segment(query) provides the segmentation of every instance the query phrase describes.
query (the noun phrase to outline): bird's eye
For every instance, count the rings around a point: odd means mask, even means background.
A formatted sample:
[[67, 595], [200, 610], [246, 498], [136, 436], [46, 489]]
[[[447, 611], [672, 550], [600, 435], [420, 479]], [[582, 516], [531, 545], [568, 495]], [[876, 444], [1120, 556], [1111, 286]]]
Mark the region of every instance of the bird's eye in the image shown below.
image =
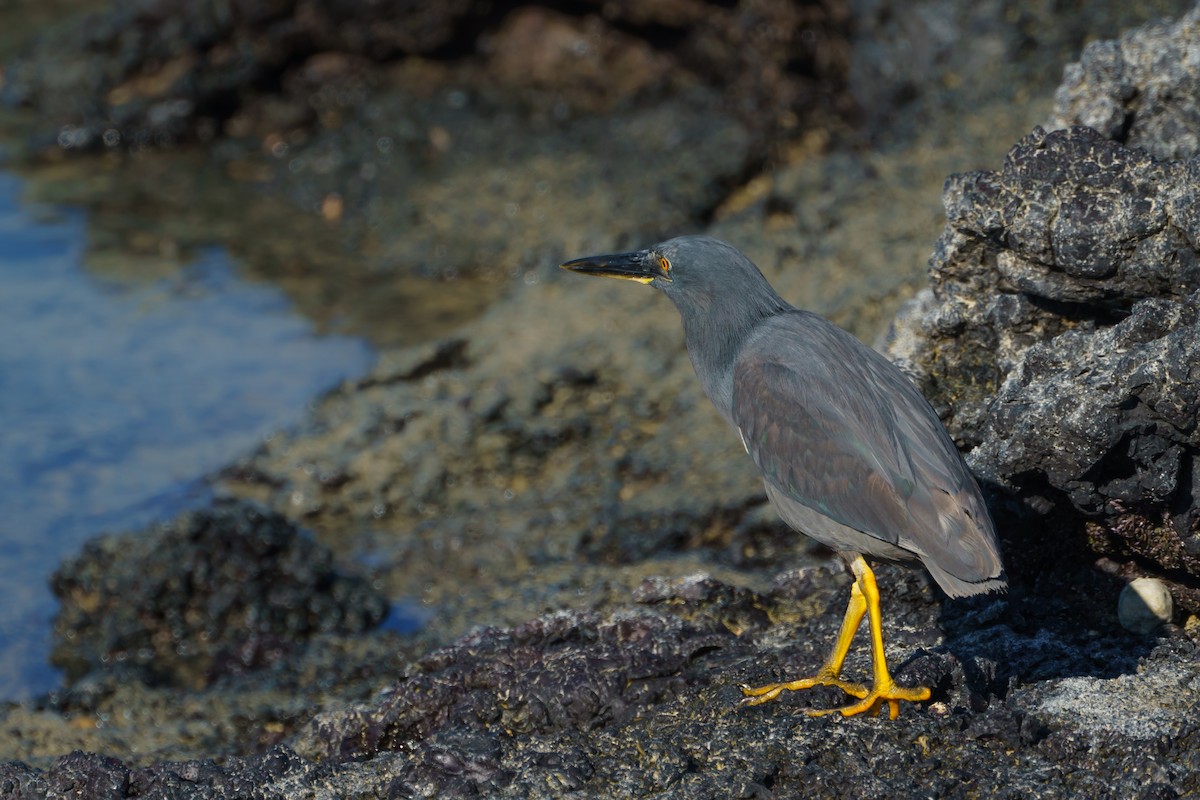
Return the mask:
[[660, 256], [660, 266], [663, 272], [663, 273], [667, 273], [671, 270], [671, 265], [669, 261], [666, 257]]

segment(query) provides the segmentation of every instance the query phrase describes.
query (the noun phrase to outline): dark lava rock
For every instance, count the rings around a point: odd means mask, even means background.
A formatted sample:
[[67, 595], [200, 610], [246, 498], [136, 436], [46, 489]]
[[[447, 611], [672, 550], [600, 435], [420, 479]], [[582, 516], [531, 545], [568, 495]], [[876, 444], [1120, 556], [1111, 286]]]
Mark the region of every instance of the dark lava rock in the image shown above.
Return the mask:
[[1106, 568], [1127, 577], [1148, 572], [1168, 580], [1178, 605], [1191, 612], [1200, 609], [1200, 482], [1196, 468], [1200, 447], [1200, 378], [1196, 372], [1200, 348], [1200, 171], [1195, 134], [1200, 85], [1185, 56], [1200, 40], [1199, 9], [1176, 23], [1155, 23], [1087, 48], [1080, 64], [1069, 67], [1057, 95], [1055, 126], [1084, 122], [1100, 129], [1072, 127], [1047, 133], [1038, 128], [1012, 149], [1001, 170], [951, 176], [943, 193], [948, 222], [931, 262], [932, 290], [923, 292], [895, 323], [889, 353], [912, 370], [960, 443], [974, 448], [968, 460], [986, 484], [1019, 498], [1023, 510], [1001, 509], [1002, 526], [1014, 532], [1008, 549], [1031, 584], [1049, 580], [1064, 563], [1082, 563], [1104, 554], [1118, 560]]
[[689, 625], [674, 617], [635, 610], [603, 618], [595, 614], [564, 612], [540, 617], [509, 630], [485, 628], [416, 662], [401, 684], [372, 701], [368, 708], [319, 715], [295, 743], [300, 751], [315, 758], [340, 760], [375, 755], [382, 751], [404, 749], [448, 727], [476, 730], [498, 729], [510, 734], [549, 733], [625, 724], [646, 707], [657, 705], [676, 694], [683, 674], [701, 654], [724, 645], [731, 636], [727, 630]]
[[1174, 22], [1162, 21], [1127, 32], [1118, 39], [1092, 42], [1085, 48], [1079, 61], [1066, 67], [1063, 83], [1057, 91], [1051, 128], [1085, 124], [1113, 140], [1146, 150], [1158, 159], [1188, 159], [1200, 152], [1200, 71], [1195, 67], [1194, 46], [1200, 34], [1200, 7]]
[[1060, 517], [1043, 518], [1040, 535], [1029, 533], [1015, 543], [1018, 553], [1029, 554], [1032, 543], [1074, 551], [1083, 548], [1142, 561], [1146, 567], [1177, 582], [1177, 601], [1194, 610], [1200, 598], [1190, 584], [1200, 576], [1200, 479], [1194, 465], [1200, 450], [1200, 386], [1195, 367], [1200, 357], [1200, 237], [1196, 162], [1160, 162], [1081, 127], [1047, 134], [1038, 129], [1012, 150], [1001, 171], [952, 176], [945, 189], [948, 225], [938, 244], [932, 264], [933, 291], [916, 302], [922, 309], [916, 337], [896, 336], [892, 350], [921, 376], [927, 395], [946, 412], [947, 425], [959, 441], [975, 446], [969, 461], [985, 483], [1008, 490], [1039, 516], [1070, 508], [1088, 515], [1065, 525]]
[[211, 761], [197, 761], [165, 763], [141, 769], [131, 767], [116, 759], [78, 752], [63, 756], [44, 772], [9, 763], [0, 767], [0, 796], [15, 800], [27, 798], [83, 798], [99, 800], [117, 800], [121, 798], [294, 798], [299, 787], [314, 787], [329, 775], [331, 768], [298, 757], [284, 746], [251, 759], [228, 758], [219, 766]]
[[[787, 573], [767, 592], [750, 592], [704, 577], [649, 582], [637, 593], [638, 605], [607, 613], [557, 611], [509, 629], [483, 628], [413, 663], [393, 686], [360, 705], [321, 712], [297, 736], [261, 754], [213, 761], [162, 762], [140, 768], [100, 755], [70, 754], [39, 770], [18, 763], [0, 764], [0, 788], [15, 799], [70, 792], [82, 797], [664, 797], [815, 797], [912, 796], [959, 797], [1132, 797], [1151, 787], [1162, 796], [1183, 795], [1200, 787], [1197, 765], [1196, 643], [1178, 633], [1150, 652], [1141, 640], [1116, 633], [1099, 635], [1067, 620], [1052, 631], [1037, 625], [1049, 619], [1042, 597], [984, 598], [935, 610], [928, 583], [912, 571], [887, 566], [879, 571], [889, 608], [889, 645], [900, 682], [924, 681], [936, 686], [933, 704], [906, 706], [899, 721], [805, 717], [805, 706], [832, 706], [843, 699], [837, 691], [806, 692], [762, 707], [741, 707], [739, 687], [816, 669], [840, 622], [840, 602], [812, 619], [803, 608], [812, 598], [845, 597], [845, 573], [819, 569]], [[870, 670], [865, 647], [853, 649], [846, 670], [853, 676]]]
[[950, 234], [942, 236], [935, 254], [935, 274], [954, 274], [955, 265], [976, 242], [994, 250], [992, 265], [1009, 291], [1062, 304], [1088, 304], [1077, 315], [1125, 314], [1140, 299], [1154, 297], [1183, 300], [1200, 281], [1197, 249], [1200, 245], [1200, 163], [1159, 162], [1139, 150], [1124, 148], [1083, 127], [1045, 134], [1039, 129], [1013, 148], [1000, 172], [980, 172], [950, 177], [944, 195]]
[[[1200, 293], [1199, 289], [1181, 300], [1149, 299], [1135, 303], [1129, 316], [1115, 325], [1071, 330], [1028, 348], [1019, 367], [1008, 375], [990, 405], [980, 444], [971, 458], [981, 477], [1035, 497], [1060, 492], [1078, 509], [1116, 521], [1119, 540], [1125, 514], [1138, 509], [1156, 528], [1175, 529], [1179, 535], [1195, 534], [1200, 516], [1200, 477], [1194, 468], [1200, 446], [1197, 413], [1200, 408]], [[1200, 546], [1181, 538], [1168, 548], [1138, 553], [1162, 567], [1200, 577]], [[1142, 551], [1135, 539], [1128, 544]]]
[[[224, 121], [284, 81], [287, 70], [299, 71], [309, 57], [330, 50], [381, 59], [405, 53], [428, 54], [445, 45], [477, 5], [463, 0], [435, 4], [344, 2], [189, 3], [166, 0], [139, 0], [86, 15], [52, 28], [6, 67], [2, 99], [9, 104], [36, 108], [57, 132], [57, 144], [64, 149], [83, 149], [105, 145], [129, 147], [160, 146], [181, 140], [212, 138]], [[300, 103], [286, 121], [296, 124], [311, 120], [311, 110]]]
[[52, 579], [52, 587], [62, 604], [55, 623], [57, 642], [52, 659], [74, 680], [91, 671], [118, 668], [131, 671], [143, 680], [186, 686], [204, 685], [215, 677], [261, 667], [285, 656], [291, 647], [323, 632], [357, 633], [375, 627], [387, 611], [387, 601], [362, 579], [337, 573], [329, 550], [307, 537], [283, 517], [237, 501], [192, 513], [145, 533], [104, 536], [90, 541], [79, 556], [63, 565]]
[[398, 3], [277, 0], [262, 3], [182, 2], [175, 0], [137, 0], [52, 27], [5, 67], [0, 101], [37, 110], [58, 146], [67, 149], [162, 146], [174, 142], [326, 125], [320, 96], [327, 85], [359, 97], [364, 85], [384, 79], [385, 69], [407, 59], [456, 61], [479, 66], [475, 83], [556, 112], [608, 110], [619, 101], [683, 83], [702, 83], [722, 93], [727, 110], [756, 132], [795, 128], [817, 108], [836, 109], [849, 59], [847, 9], [841, 0], [797, 4], [787, 0], [745, 0], [735, 3], [667, 0], [639, 3], [580, 3], [568, 14], [533, 3]]

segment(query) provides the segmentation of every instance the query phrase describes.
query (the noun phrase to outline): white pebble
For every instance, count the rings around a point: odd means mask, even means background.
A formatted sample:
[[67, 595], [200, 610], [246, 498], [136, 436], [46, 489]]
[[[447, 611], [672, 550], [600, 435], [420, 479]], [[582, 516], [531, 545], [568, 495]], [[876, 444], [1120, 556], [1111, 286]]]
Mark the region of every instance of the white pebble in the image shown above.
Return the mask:
[[1162, 581], [1153, 578], [1141, 577], [1130, 582], [1121, 592], [1118, 603], [1118, 619], [1125, 629], [1138, 634], [1147, 634], [1171, 620], [1173, 613], [1173, 602], [1170, 592]]

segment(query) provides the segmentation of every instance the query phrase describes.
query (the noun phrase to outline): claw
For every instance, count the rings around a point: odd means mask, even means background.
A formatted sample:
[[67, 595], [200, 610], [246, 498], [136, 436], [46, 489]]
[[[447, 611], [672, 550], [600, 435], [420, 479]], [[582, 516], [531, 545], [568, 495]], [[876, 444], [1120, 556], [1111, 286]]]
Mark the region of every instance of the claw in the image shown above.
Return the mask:
[[[881, 617], [878, 591], [873, 572], [859, 555], [851, 564], [856, 578], [851, 590], [851, 597], [842, 626], [832, 652], [815, 676], [787, 682], [772, 683], [757, 687], [742, 686], [743, 705], [760, 705], [778, 697], [783, 691], [797, 691], [820, 685], [837, 687], [859, 701], [843, 707], [805, 711], [810, 716], [821, 716], [834, 713], [847, 717], [860, 714], [879, 715], [886, 703], [890, 720], [898, 718], [900, 701], [918, 702], [930, 699], [931, 691], [928, 687], [903, 688], [895, 684], [888, 670], [883, 646]], [[869, 615], [874, 682], [870, 689], [861, 684], [844, 681], [839, 676], [846, 654], [863, 617]]]
[[844, 718], [864, 713], [870, 716], [875, 716], [881, 713], [883, 704], [887, 703], [889, 710], [889, 719], [896, 720], [899, 714], [900, 701], [918, 702], [928, 700], [932, 693], [927, 687], [905, 688], [897, 687], [894, 683], [885, 690], [880, 690], [876, 687], [860, 697], [860, 702], [843, 707], [832, 709], [817, 709], [806, 711], [809, 716], [821, 716], [833, 713], [840, 713]]
[[819, 672], [817, 676], [786, 682], [774, 683], [756, 687], [742, 686], [741, 689], [746, 698], [742, 701], [744, 705], [759, 705], [776, 698], [784, 691], [796, 691], [811, 688], [818, 685], [838, 687], [847, 694], [860, 699], [868, 696], [869, 690], [861, 684], [844, 681], [835, 676]]

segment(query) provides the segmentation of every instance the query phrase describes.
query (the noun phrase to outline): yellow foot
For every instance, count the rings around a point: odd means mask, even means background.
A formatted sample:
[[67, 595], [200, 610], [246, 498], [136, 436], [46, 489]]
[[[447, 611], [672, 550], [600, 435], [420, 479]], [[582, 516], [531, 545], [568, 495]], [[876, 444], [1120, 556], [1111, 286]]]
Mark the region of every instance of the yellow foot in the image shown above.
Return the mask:
[[839, 688], [851, 696], [858, 698], [866, 698], [870, 691], [863, 685], [842, 680], [831, 673], [822, 671], [813, 677], [787, 682], [768, 684], [757, 687], [741, 686], [742, 692], [747, 698], [742, 702], [746, 705], [758, 705], [776, 698], [784, 691], [795, 691], [807, 689], [817, 686], [831, 686]]
[[819, 675], [814, 677], [789, 682], [769, 684], [754, 688], [743, 686], [742, 690], [746, 698], [743, 703], [747, 705], [758, 705], [778, 697], [782, 692], [807, 689], [820, 685], [835, 686], [854, 697], [859, 698], [859, 702], [841, 708], [808, 710], [804, 712], [811, 716], [821, 716], [838, 712], [845, 717], [861, 714], [877, 715], [881, 712], [884, 703], [888, 703], [890, 720], [899, 717], [899, 701], [919, 702], [930, 699], [931, 693], [928, 687], [905, 688], [899, 687], [889, 680], [883, 688], [878, 686], [868, 689], [864, 685], [847, 682], [830, 675]]
[[902, 688], [890, 682], [885, 688], [874, 687], [856, 703], [841, 708], [820, 710], [810, 710], [805, 713], [811, 716], [820, 716], [832, 713], [840, 713], [844, 718], [864, 713], [871, 715], [881, 714], [883, 703], [889, 706], [889, 718], [893, 720], [898, 718], [900, 701], [918, 702], [928, 700], [932, 694], [928, 687]]

